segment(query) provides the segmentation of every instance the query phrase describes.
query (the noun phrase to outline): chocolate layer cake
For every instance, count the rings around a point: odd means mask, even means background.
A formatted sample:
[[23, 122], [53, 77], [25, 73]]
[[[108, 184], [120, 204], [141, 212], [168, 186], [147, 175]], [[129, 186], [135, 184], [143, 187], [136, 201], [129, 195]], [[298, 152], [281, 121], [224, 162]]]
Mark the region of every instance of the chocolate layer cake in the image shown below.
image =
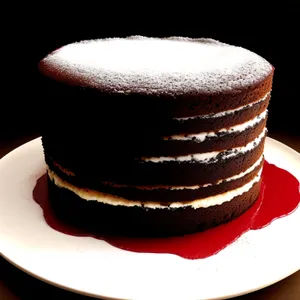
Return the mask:
[[267, 107], [269, 103], [273, 76], [273, 67], [264, 59], [251, 51], [210, 39], [195, 39], [175, 37], [158, 39], [134, 36], [132, 37], [85, 41], [67, 45], [51, 53], [41, 61], [39, 67], [45, 86], [45, 96], [49, 101], [49, 113], [54, 117], [44, 130], [42, 138], [48, 173], [50, 200], [54, 211], [61, 219], [92, 231], [119, 235], [138, 236], [161, 236], [180, 235], [204, 230], [236, 218], [248, 209], [257, 199], [260, 191], [261, 175], [264, 159], [263, 153], [266, 134]]

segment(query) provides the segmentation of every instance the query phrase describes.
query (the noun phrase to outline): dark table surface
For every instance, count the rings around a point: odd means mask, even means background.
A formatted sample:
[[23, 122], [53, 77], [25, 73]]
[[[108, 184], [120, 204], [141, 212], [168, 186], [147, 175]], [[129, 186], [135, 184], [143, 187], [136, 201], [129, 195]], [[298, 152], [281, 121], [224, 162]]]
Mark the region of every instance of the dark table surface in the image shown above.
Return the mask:
[[[79, 295], [60, 289], [38, 280], [21, 271], [7, 262], [2, 258], [0, 256], [0, 300], [14, 300], [27, 299], [31, 300], [38, 299], [42, 300], [53, 299], [74, 299], [78, 300], [91, 299], [91, 298]], [[248, 300], [253, 299], [258, 300], [262, 299], [281, 300], [300, 300], [300, 270], [287, 278], [273, 285], [256, 292], [236, 298], [242, 300]], [[30, 136], [8, 138], [0, 140], [0, 157], [1, 157], [13, 149], [35, 137], [35, 135]], [[291, 135], [284, 133], [269, 133], [269, 136], [278, 140], [284, 143], [299, 152], [300, 152], [300, 136]]]

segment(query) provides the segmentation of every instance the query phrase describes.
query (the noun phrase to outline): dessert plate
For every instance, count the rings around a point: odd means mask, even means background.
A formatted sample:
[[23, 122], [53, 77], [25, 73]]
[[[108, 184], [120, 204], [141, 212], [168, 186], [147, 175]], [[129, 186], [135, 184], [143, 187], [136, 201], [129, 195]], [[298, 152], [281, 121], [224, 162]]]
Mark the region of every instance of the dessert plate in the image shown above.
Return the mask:
[[[41, 207], [32, 199], [32, 192], [38, 178], [46, 172], [40, 137], [16, 149], [0, 160], [0, 252], [3, 257], [24, 271], [40, 279], [56, 286], [86, 295], [107, 299], [224, 299], [258, 290], [279, 281], [300, 269], [300, 207], [290, 215], [275, 221], [261, 230], [249, 231], [232, 244], [217, 254], [206, 259], [188, 260], [175, 255], [165, 254], [134, 253], [118, 249], [103, 241], [88, 237], [76, 237], [63, 234], [50, 228], [44, 220]], [[269, 162], [287, 170], [300, 180], [300, 154], [278, 141], [267, 137], [265, 151], [266, 158]]]

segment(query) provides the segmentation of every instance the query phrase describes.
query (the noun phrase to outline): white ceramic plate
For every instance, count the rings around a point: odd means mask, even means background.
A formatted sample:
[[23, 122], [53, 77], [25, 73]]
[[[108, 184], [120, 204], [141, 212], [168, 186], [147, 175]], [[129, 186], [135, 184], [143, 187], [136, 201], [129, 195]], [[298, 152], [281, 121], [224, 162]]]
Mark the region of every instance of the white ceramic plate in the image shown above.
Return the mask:
[[[275, 221], [264, 229], [248, 232], [221, 252], [207, 259], [189, 260], [170, 254], [148, 254], [128, 252], [116, 248], [103, 241], [87, 237], [75, 237], [63, 234], [52, 229], [44, 221], [41, 208], [32, 200], [32, 192], [37, 180], [45, 171], [41, 142], [38, 138], [14, 150], [0, 161], [0, 252], [3, 257], [24, 271], [51, 284], [90, 296], [113, 299], [224, 299], [257, 290], [281, 280], [300, 269], [300, 208], [287, 217]], [[267, 160], [287, 170], [300, 180], [300, 155], [290, 148], [274, 140], [267, 138], [265, 152]]]

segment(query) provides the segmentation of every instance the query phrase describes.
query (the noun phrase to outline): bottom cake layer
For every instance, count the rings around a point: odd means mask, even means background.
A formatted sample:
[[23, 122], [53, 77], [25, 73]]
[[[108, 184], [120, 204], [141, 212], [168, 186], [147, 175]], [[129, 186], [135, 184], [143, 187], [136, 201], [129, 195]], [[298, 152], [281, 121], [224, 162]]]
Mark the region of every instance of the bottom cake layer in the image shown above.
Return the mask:
[[61, 221], [92, 233], [103, 235], [136, 236], [144, 237], [157, 236], [155, 237], [177, 236], [202, 231], [230, 221], [239, 216], [252, 206], [258, 197], [260, 190], [260, 181], [254, 184], [250, 190], [239, 196], [234, 197], [231, 201], [225, 202], [220, 205], [216, 205], [205, 208], [195, 208], [188, 206], [177, 208], [171, 208], [155, 209], [139, 206], [129, 207], [118, 205], [117, 206], [106, 204], [96, 201], [86, 201], [68, 189], [59, 187], [48, 177], [49, 198], [54, 213]]

